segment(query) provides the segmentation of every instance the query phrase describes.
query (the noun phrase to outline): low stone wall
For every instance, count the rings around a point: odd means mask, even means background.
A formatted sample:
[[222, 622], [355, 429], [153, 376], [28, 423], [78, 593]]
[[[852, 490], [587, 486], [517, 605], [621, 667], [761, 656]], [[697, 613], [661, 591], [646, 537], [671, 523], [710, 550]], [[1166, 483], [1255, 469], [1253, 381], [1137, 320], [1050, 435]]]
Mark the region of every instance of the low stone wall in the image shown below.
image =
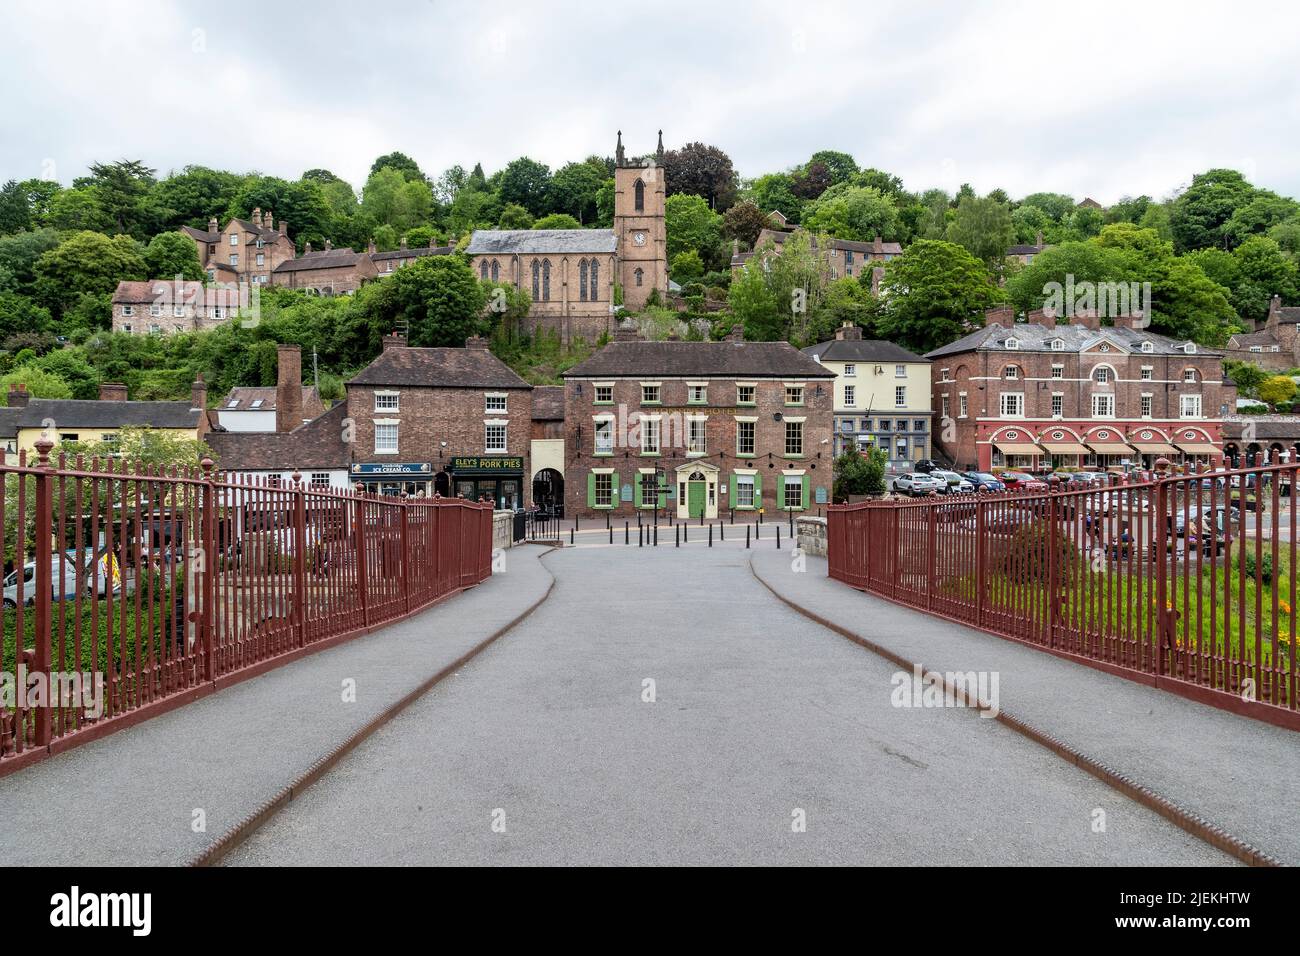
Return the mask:
[[494, 512], [493, 519], [493, 541], [492, 546], [494, 550], [502, 550], [512, 547], [513, 541], [513, 530], [514, 512], [510, 510], [499, 510]]
[[827, 519], [814, 516], [801, 516], [796, 519], [796, 530], [798, 547], [806, 554], [820, 556], [825, 556], [827, 552]]

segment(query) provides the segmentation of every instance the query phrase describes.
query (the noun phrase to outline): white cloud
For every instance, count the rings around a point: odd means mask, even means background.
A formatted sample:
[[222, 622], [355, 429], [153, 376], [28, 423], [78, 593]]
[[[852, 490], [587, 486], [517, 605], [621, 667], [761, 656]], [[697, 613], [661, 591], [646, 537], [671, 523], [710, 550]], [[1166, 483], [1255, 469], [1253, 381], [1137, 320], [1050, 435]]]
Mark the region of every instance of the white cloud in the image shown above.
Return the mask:
[[1164, 196], [1204, 168], [1223, 164], [1248, 171], [1259, 185], [1300, 196], [1299, 12], [1294, 4], [1184, 3], [1174, 7], [1108, 0], [1081, 7], [1048, 3], [804, 4], [713, 5], [675, 0], [626, 5], [503, 2], [486, 9], [442, 0], [389, 7], [321, 4], [305, 17], [299, 8], [261, 7], [252, 19], [233, 17], [209, 2], [19, 2], [0, 7], [0, 33], [10, 36], [6, 109], [0, 116], [0, 180], [40, 175], [48, 159], [66, 183], [92, 162], [136, 157], [164, 172], [192, 163], [296, 177], [307, 168], [325, 167], [359, 185], [375, 156], [396, 149], [408, 152], [432, 175], [455, 162], [493, 170], [524, 153], [552, 165], [612, 151], [616, 128], [632, 153], [649, 150], [661, 126], [668, 146], [699, 139], [723, 147], [746, 177], [785, 168], [820, 148], [835, 148], [903, 177], [908, 188], [1002, 187], [1013, 195], [1052, 189], [1109, 202], [1126, 193]]

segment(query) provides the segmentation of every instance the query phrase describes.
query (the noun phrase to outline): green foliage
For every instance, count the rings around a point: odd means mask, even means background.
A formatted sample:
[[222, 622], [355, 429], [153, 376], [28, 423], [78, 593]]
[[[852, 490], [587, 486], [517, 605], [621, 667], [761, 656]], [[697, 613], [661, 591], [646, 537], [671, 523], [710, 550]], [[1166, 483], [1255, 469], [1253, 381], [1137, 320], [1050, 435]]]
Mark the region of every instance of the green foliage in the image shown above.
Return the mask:
[[554, 230], [577, 229], [581, 228], [581, 224], [572, 216], [562, 213], [554, 213], [538, 219], [531, 225], [534, 230]]
[[885, 472], [888, 462], [888, 457], [884, 450], [873, 447], [862, 453], [850, 448], [834, 460], [834, 470], [833, 499], [838, 502], [846, 501], [850, 496], [881, 495], [885, 492]]
[[729, 258], [722, 240], [722, 216], [712, 210], [706, 199], [694, 194], [678, 193], [667, 197], [665, 212], [665, 226], [667, 234], [667, 255], [670, 263], [680, 254], [689, 250], [696, 251], [706, 268], [720, 268]]
[[1015, 235], [1010, 211], [1006, 204], [990, 198], [965, 197], [958, 205], [954, 218], [947, 228], [947, 240], [964, 248], [991, 270], [996, 270], [1000, 266]]
[[1227, 169], [1212, 169], [1194, 176], [1191, 184], [1173, 203], [1170, 220], [1175, 247], [1180, 253], [1196, 249], [1224, 245], [1228, 240], [1225, 227], [1238, 208], [1246, 206], [1255, 191], [1239, 172]]
[[23, 384], [30, 395], [36, 398], [68, 399], [73, 397], [72, 388], [58, 376], [30, 365], [26, 365], [14, 369], [0, 379], [0, 404], [7, 405], [8, 392], [16, 384]]
[[111, 295], [121, 280], [146, 280], [146, 267], [137, 243], [128, 236], [120, 235], [110, 238], [98, 232], [83, 231], [73, 234], [57, 247], [42, 254], [35, 267], [35, 292], [37, 299], [58, 315], [75, 303], [81, 294]]
[[867, 186], [856, 186], [848, 181], [830, 187], [804, 209], [802, 222], [807, 229], [842, 239], [869, 241], [878, 235], [892, 240], [897, 229], [897, 211], [893, 202], [877, 189]]
[[1256, 387], [1256, 393], [1260, 400], [1276, 409], [1279, 404], [1289, 402], [1294, 399], [1297, 393], [1297, 387], [1295, 383], [1290, 377], [1280, 375], [1267, 378]]
[[1258, 562], [1254, 551], [1248, 547], [1243, 548], [1237, 563], [1240, 570], [1244, 565], [1244, 571], [1247, 578], [1253, 581], [1258, 573], [1260, 584], [1271, 585], [1274, 573], [1272, 554], [1266, 551]]
[[780, 312], [764, 278], [761, 264], [755, 258], [745, 265], [734, 279], [729, 290], [728, 301], [732, 314], [743, 327], [745, 338], [752, 341], [772, 341], [780, 339], [785, 329], [784, 317]]
[[421, 258], [384, 281], [370, 286], [362, 304], [367, 324], [381, 335], [382, 331], [404, 326], [409, 329], [408, 339], [412, 346], [439, 347], [462, 347], [467, 337], [490, 331], [484, 312], [487, 295], [469, 265], [460, 255]]
[[501, 173], [499, 195], [501, 202], [508, 204], [514, 203], [525, 208], [535, 217], [544, 216], [548, 211], [547, 204], [551, 183], [551, 175], [548, 166], [526, 157], [522, 157], [509, 163]]
[[671, 261], [670, 275], [677, 282], [683, 286], [703, 276], [704, 272], [704, 266], [699, 254], [695, 249], [689, 249], [676, 255]]
[[675, 195], [694, 195], [704, 199], [707, 207], [720, 213], [726, 211], [736, 199], [737, 177], [729, 155], [717, 147], [693, 141], [678, 149], [666, 151], [663, 162], [666, 167], [665, 192], [670, 199]]
[[761, 231], [770, 226], [769, 215], [751, 200], [745, 200], [730, 207], [724, 215], [723, 233], [726, 238], [738, 240], [746, 251], [753, 248]]
[[1260, 366], [1254, 363], [1225, 359], [1224, 364], [1225, 373], [1237, 387], [1244, 397], [1255, 397], [1257, 389], [1269, 376]]
[[173, 279], [180, 275], [184, 280], [203, 281], [206, 277], [201, 265], [196, 244], [178, 232], [164, 232], [154, 236], [145, 249], [143, 256], [145, 270], [148, 278]]
[[[952, 341], [983, 324], [983, 313], [998, 302], [999, 294], [983, 264], [964, 248], [953, 243], [934, 240], [917, 240], [899, 257], [886, 263], [881, 286], [881, 300], [877, 312], [877, 332], [895, 342], [922, 353]], [[862, 282], [869, 282], [869, 274], [863, 273]]]
[[499, 228], [505, 230], [521, 230], [533, 228], [534, 218], [523, 206], [512, 203], [502, 208]]

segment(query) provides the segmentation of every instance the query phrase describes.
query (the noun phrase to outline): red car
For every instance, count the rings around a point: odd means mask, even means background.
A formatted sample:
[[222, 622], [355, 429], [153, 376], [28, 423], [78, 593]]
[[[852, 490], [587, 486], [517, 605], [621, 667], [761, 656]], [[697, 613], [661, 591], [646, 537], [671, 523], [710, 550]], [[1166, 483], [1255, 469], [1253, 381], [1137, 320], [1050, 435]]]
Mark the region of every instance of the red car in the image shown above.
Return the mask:
[[1047, 483], [1023, 472], [1014, 472], [1006, 471], [997, 476], [1004, 484], [1009, 491], [1031, 492], [1040, 492], [1049, 490]]

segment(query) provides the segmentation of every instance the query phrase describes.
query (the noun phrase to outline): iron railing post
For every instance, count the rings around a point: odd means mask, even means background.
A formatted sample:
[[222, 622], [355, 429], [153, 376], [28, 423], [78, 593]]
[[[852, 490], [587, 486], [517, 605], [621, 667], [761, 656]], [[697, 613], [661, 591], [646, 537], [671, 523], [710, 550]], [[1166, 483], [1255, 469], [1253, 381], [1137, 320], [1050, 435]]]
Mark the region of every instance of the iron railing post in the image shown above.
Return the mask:
[[1047, 565], [1048, 587], [1048, 603], [1046, 621], [1047, 635], [1047, 647], [1054, 647], [1056, 625], [1059, 584], [1058, 578], [1059, 570], [1057, 557], [1059, 504], [1059, 492], [1049, 489], [1048, 510], [1048, 527], [1047, 542], [1048, 546]]
[[358, 596], [363, 626], [369, 626], [370, 620], [368, 597], [367, 557], [365, 498], [365, 492], [357, 492], [354, 501], [354, 546]]
[[[1171, 620], [1172, 610], [1169, 606], [1167, 583], [1168, 535], [1166, 478], [1158, 477], [1155, 484], [1156, 498], [1152, 527], [1152, 541], [1155, 551], [1156, 595], [1156, 626], [1153, 638], [1153, 670], [1158, 675], [1164, 673], [1165, 644], [1171, 637]], [[1134, 560], [1141, 560], [1141, 556], [1133, 555]]]
[[294, 623], [298, 647], [304, 647], [306, 642], [307, 612], [307, 593], [306, 558], [307, 542], [306, 527], [305, 489], [301, 473], [295, 472], [292, 477], [291, 493], [294, 501], [294, 530], [295, 540], [294, 585], [295, 596], [294, 607]]
[[976, 510], [975, 533], [976, 592], [975, 599], [975, 621], [977, 626], [982, 627], [985, 620], [987, 575], [985, 543], [986, 539], [986, 503], [978, 499], [975, 504]]
[[937, 575], [937, 504], [933, 502], [927, 502], [926, 508], [927, 514], [926, 575], [926, 607], [932, 610], [934, 603], [935, 580]]
[[409, 516], [409, 508], [405, 502], [400, 501], [395, 504], [399, 509], [398, 513], [400, 517], [400, 575], [404, 612], [410, 612], [409, 549], [409, 538], [408, 534]]
[[201, 463], [204, 474], [200, 523], [201, 552], [203, 556], [203, 573], [200, 596], [201, 608], [198, 620], [198, 639], [204, 659], [203, 666], [203, 681], [214, 682], [217, 675], [215, 656], [215, 616], [216, 576], [218, 572], [218, 563], [216, 541], [216, 493], [213, 469], [214, 461], [206, 456]]
[[[35, 708], [34, 744], [40, 748], [50, 743], [53, 705], [50, 677], [52, 643], [51, 610], [53, 585], [52, 562], [52, 465], [49, 455], [53, 442], [43, 437], [37, 444], [38, 458], [35, 478], [34, 579], [34, 644], [33, 669], [42, 679], [47, 690], [39, 707]], [[18, 554], [15, 561], [21, 575], [23, 556]], [[22, 648], [23, 635], [16, 633], [16, 647]], [[25, 520], [20, 513], [16, 520]]]

